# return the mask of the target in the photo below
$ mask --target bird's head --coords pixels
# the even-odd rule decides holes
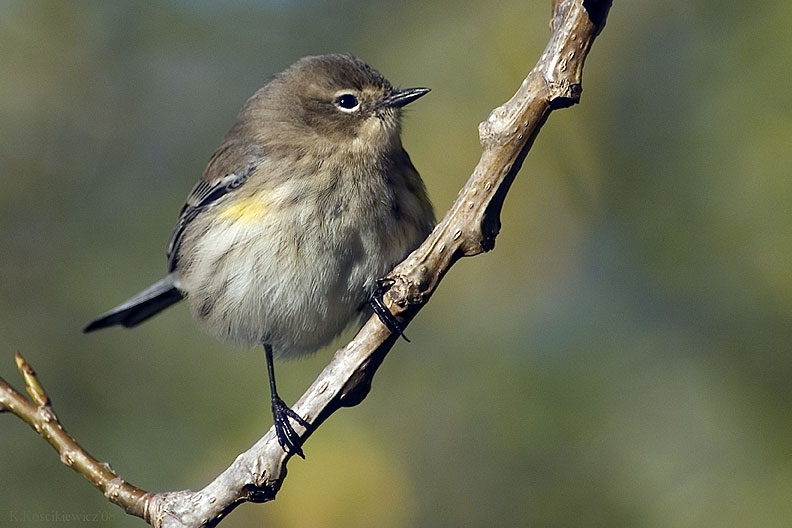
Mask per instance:
[[[400,146],[401,108],[429,92],[427,88],[397,89],[381,74],[362,60],[343,53],[302,58],[254,95],[243,110],[249,112],[255,121],[262,120],[261,126],[268,130],[267,134],[301,134],[304,140],[362,151],[376,151]]]

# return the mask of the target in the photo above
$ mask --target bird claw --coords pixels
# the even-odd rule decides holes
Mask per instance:
[[[303,427],[308,428],[310,424],[293,410],[287,406],[281,398],[277,397],[272,397],[272,411],[277,439],[282,449],[287,453],[295,454],[304,459],[305,457],[302,448],[303,440],[294,429],[289,421],[289,417]]]
[[[377,286],[369,300],[369,304],[374,312],[382,323],[393,333],[401,337],[407,342],[411,342],[404,333],[404,329],[400,322],[395,317],[385,305],[383,301],[383,296],[390,288],[395,283],[393,278],[377,278],[376,283]]]

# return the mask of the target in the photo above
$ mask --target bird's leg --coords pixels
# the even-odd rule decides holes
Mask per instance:
[[[308,428],[310,424],[294,411],[286,405],[284,401],[280,398],[277,392],[275,378],[272,346],[264,343],[271,396],[271,402],[272,412],[277,438],[280,445],[286,453],[294,453],[305,459],[304,453],[301,448],[303,441],[289,422],[289,418],[291,418],[304,427]]]
[[[404,330],[401,324],[384,304],[383,300],[383,296],[390,288],[393,284],[393,279],[387,278],[381,278],[376,280],[376,287],[369,301],[369,304],[382,323],[393,333],[402,337],[405,341],[410,342],[404,333]]]

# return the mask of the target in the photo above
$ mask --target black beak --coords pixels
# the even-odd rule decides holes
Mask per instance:
[[[430,88],[408,88],[410,89],[395,90],[386,98],[382,102],[382,106],[385,107],[400,108],[416,100],[429,92]]]

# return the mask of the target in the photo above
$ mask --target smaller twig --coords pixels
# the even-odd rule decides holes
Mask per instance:
[[[112,502],[130,514],[144,517],[147,492],[127,483],[117,475],[108,463],[98,461],[89,454],[66,432],[52,409],[50,399],[38,379],[34,370],[17,351],[15,358],[17,366],[24,379],[30,400],[0,377],[0,412],[10,412],[24,421],[52,446],[59,455],[61,462],[81,475],[104,494]]]
[[[47,406],[50,404],[49,398],[38,380],[35,372],[31,366],[26,362],[19,352],[15,352],[15,358],[16,364],[24,379],[27,391],[36,405],[40,407]]]

